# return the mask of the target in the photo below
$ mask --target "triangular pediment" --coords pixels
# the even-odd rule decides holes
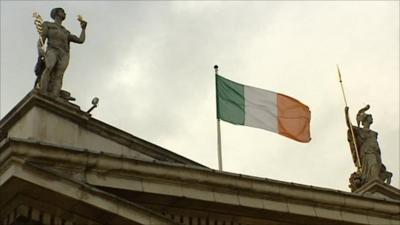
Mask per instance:
[[[7,137],[11,138],[24,139],[41,143],[58,145],[62,147],[73,148],[94,152],[112,154],[122,157],[132,158],[149,161],[153,160],[194,166],[205,167],[200,164],[172,152],[159,146],[153,144],[91,117],[89,113],[82,111],[78,106],[65,101],[52,99],[33,90],[6,115],[0,122],[0,139]]]

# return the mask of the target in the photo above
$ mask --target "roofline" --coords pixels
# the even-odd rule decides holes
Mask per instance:
[[[201,167],[207,168],[206,166],[182,156],[162,147],[137,137],[131,134],[94,118],[88,113],[81,110],[78,105],[63,101],[57,101],[45,95],[41,94],[35,89],[33,89],[7,114],[0,120],[0,139],[2,131],[5,132],[11,127],[32,108],[36,106],[43,108],[63,117],[74,122],[78,122],[80,126],[97,134],[112,140],[129,148],[133,145],[135,145],[135,150],[142,153],[157,159],[161,159],[178,162],[178,163],[189,164]]]

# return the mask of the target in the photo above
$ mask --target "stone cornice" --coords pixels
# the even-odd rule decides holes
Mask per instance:
[[[200,187],[202,192],[210,196],[212,201],[220,201],[214,197],[227,190],[234,191],[239,202],[232,201],[231,204],[244,205],[248,199],[260,200],[262,205],[262,201],[282,201],[290,207],[289,201],[303,207],[311,207],[315,211],[329,209],[336,210],[339,214],[350,213],[357,213],[370,216],[375,215],[379,217],[385,216],[395,220],[400,220],[400,201],[370,196],[364,196],[346,192],[273,180],[194,167],[186,165],[181,165],[164,162],[154,161],[150,162],[127,158],[120,158],[107,154],[100,154],[59,146],[57,147],[31,141],[7,139],[0,147],[0,154],[6,145],[13,150],[0,157],[0,165],[13,155],[19,158],[31,161],[39,159],[42,163],[46,161],[52,164],[57,163],[79,167],[89,168],[93,173],[97,171],[106,177],[117,175],[123,180],[129,181],[133,175],[142,179],[155,179],[179,189],[190,187]],[[248,201],[250,207],[258,207],[257,203],[253,204]],[[190,197],[193,192],[188,192],[186,197]]]

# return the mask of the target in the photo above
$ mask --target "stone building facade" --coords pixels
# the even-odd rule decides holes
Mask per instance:
[[[170,151],[141,139],[93,118],[77,106],[70,103],[56,101],[32,91],[13,108],[0,122],[0,223],[4,225],[148,225],[318,225],[353,225],[357,224],[400,225],[400,193],[398,189],[378,181],[371,182],[356,193],[352,193],[213,170]]]

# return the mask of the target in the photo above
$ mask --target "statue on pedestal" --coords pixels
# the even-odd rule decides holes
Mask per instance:
[[[35,84],[39,89],[41,93],[54,97],[60,97],[69,100],[70,96],[68,92],[61,90],[63,80],[63,76],[69,62],[69,58],[70,42],[81,44],[85,42],[85,31],[87,24],[79,15],[78,20],[82,29],[79,37],[72,34],[65,28],[61,25],[66,16],[66,12],[61,8],[55,8],[51,10],[50,16],[55,22],[42,21],[40,16],[38,14],[34,14],[35,18],[35,24],[40,36],[38,44],[39,58],[35,68],[35,72],[38,78]],[[47,40],[47,47],[45,52],[44,50],[44,44]]]
[[[377,139],[378,133],[370,129],[371,124],[374,122],[371,114],[367,114],[366,111],[371,107],[368,105],[359,110],[356,118],[357,122],[357,126],[352,126],[349,117],[349,107],[345,106],[345,111],[346,123],[349,129],[348,132],[348,139],[354,162],[358,168],[358,171],[352,174],[350,178],[350,187],[353,192],[370,181],[377,179],[390,184],[392,175],[392,173],[387,171],[381,159],[381,151]],[[362,127],[359,126],[361,122]]]

